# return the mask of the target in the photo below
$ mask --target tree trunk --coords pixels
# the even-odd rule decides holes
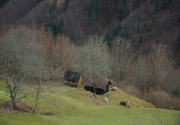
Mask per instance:
[[[93,76],[91,76],[91,84],[93,84],[93,95],[96,99],[96,85],[95,85]]]
[[[9,83],[8,75],[6,73],[6,81],[7,87],[10,93],[11,103],[12,103],[12,107],[14,110],[16,106],[15,101],[15,97],[13,93],[13,91]]]
[[[12,103],[12,108],[15,109],[16,108],[15,97],[13,96],[11,97]]]
[[[40,87],[41,81],[40,79],[38,86],[36,95],[35,99],[34,110],[33,108],[33,113],[36,113],[37,103],[40,90]]]
[[[96,97],[96,86],[93,82],[93,96]]]

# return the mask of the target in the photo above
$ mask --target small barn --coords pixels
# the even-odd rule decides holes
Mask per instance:
[[[94,83],[93,85],[90,81],[90,78],[83,78],[84,89],[87,91],[93,92],[93,87],[95,84],[96,90],[96,94],[101,95],[105,94],[105,93],[109,92],[109,85],[113,84],[107,79],[105,78],[101,78],[99,77],[94,79]]]
[[[75,86],[82,86],[82,82],[83,84],[82,80],[83,82],[82,75],[83,74],[79,73],[70,71],[66,71],[65,76],[64,74],[64,79],[68,81],[68,84]]]
[[[93,86],[95,85],[96,90],[96,94],[101,95],[105,94],[105,93],[109,92],[109,86],[112,84],[111,81],[105,78],[99,77],[94,78],[94,84],[91,83],[91,81],[90,77],[85,77],[81,74],[83,73],[81,73],[70,71],[66,71],[65,76],[64,74],[64,79],[68,81],[66,82],[70,85],[76,86],[80,87],[78,86],[83,86],[84,84],[84,89],[87,91],[93,92]]]

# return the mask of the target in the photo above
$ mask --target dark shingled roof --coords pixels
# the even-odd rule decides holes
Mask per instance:
[[[100,77],[96,77],[98,78],[94,78],[94,82],[96,86],[96,88],[97,88],[101,89],[106,90],[106,88],[107,84],[111,84],[111,83],[108,79]],[[90,81],[90,77],[85,77],[84,76],[83,81],[84,86],[88,86],[93,87],[93,85]]]
[[[81,74],[76,72],[68,71],[67,71],[64,76],[64,79],[69,80],[67,81],[78,82],[79,81]]]

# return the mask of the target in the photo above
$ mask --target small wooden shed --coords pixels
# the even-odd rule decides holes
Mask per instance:
[[[92,83],[90,82],[90,78],[86,78],[88,77],[84,78],[83,79],[84,89],[87,91],[93,92],[93,86],[95,85],[96,90],[96,94],[101,95],[105,94],[105,93],[109,92],[109,85],[113,84],[107,79],[105,78],[98,77],[94,79],[94,83]]]
[[[82,75],[83,74],[79,73],[70,71],[66,71],[65,76],[64,74],[64,79],[68,81],[68,84],[76,86],[82,86],[82,82],[83,84],[82,80],[83,82]]]
[[[90,77],[85,77],[81,74],[83,73],[81,73],[70,71],[66,71],[65,76],[64,74],[64,79],[67,80],[69,85],[71,85],[79,87],[84,85],[84,89],[87,91],[93,92],[94,84],[96,89],[96,94],[101,95],[105,94],[105,93],[109,92],[109,85],[113,84],[111,82],[111,81],[105,78],[99,77],[94,78],[94,83],[91,83],[90,79],[91,81]]]

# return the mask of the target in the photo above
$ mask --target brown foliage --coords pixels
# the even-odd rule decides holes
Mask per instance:
[[[68,5],[67,10],[62,13],[60,17],[64,20],[64,33],[69,37],[75,40],[82,39],[86,37],[86,34],[89,34],[89,32],[87,28],[91,28],[89,26],[89,18],[88,13],[86,8],[87,6],[88,0],[71,0]]]
[[[25,103],[18,102],[17,101],[16,106],[13,110],[11,107],[12,107],[10,102],[7,102],[5,103],[0,106],[2,114],[3,113],[27,113],[32,112],[32,107]]]
[[[142,98],[149,102],[153,103],[156,107],[160,108],[169,109],[176,110],[180,110],[180,99],[178,98],[171,97],[167,92],[163,91],[151,91],[147,93],[144,93],[143,97]]]
[[[74,46],[70,43],[70,39],[68,37],[64,36],[58,36],[56,39],[54,46],[53,44],[52,59],[52,64],[55,71],[56,69],[56,77],[58,78],[62,78],[65,71],[69,70],[71,66],[71,62],[73,58],[74,54],[73,56],[74,50]]]

